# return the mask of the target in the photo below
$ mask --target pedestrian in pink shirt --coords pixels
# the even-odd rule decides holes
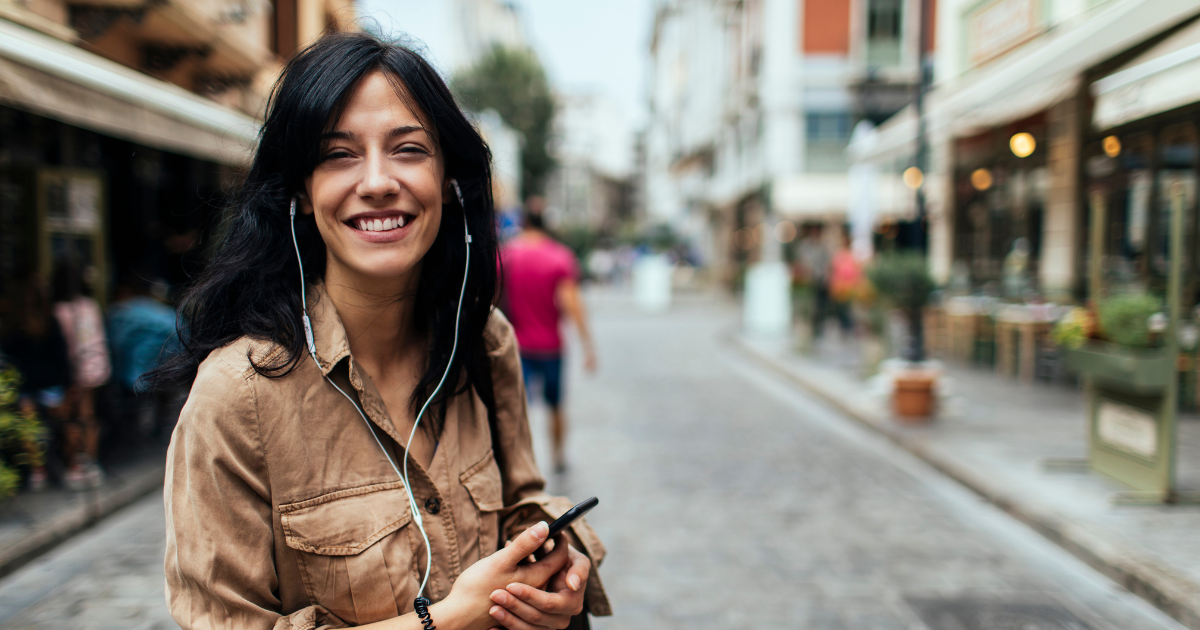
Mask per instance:
[[[580,275],[578,262],[571,250],[555,240],[546,232],[541,211],[544,204],[541,198],[534,196],[527,201],[522,232],[507,243],[501,250],[505,297],[504,310],[513,326],[520,350],[524,379],[531,398],[535,382],[540,382],[543,397],[550,409],[553,456],[555,471],[562,472],[566,466],[564,447],[566,423],[561,404],[563,343],[559,323],[564,313],[572,320],[579,334],[583,348],[585,370],[595,371],[596,358],[578,285]]]

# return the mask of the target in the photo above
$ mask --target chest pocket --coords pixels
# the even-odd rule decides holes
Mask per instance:
[[[407,526],[411,519],[407,499],[401,483],[397,481],[341,490],[304,501],[279,505],[286,546],[295,551],[307,593],[312,603],[323,606],[342,619],[357,625],[379,621],[397,616],[400,612],[397,602],[411,601],[417,587],[414,570],[413,544]]]
[[[493,452],[489,450],[484,458],[460,474],[460,481],[472,498],[478,518],[478,530],[479,558],[486,557],[497,550],[502,544],[499,531],[500,511],[503,507],[502,485],[499,468],[495,461]]]

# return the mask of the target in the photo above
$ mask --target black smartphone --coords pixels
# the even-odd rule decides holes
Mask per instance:
[[[598,504],[598,498],[591,497],[578,504],[566,512],[552,523],[549,526],[548,540],[552,539],[577,519],[582,516],[593,508]]]

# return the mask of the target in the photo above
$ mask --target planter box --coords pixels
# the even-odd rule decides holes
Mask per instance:
[[[1091,377],[1098,385],[1139,394],[1150,394],[1162,392],[1176,377],[1176,357],[1164,349],[1140,349],[1104,342],[1090,341],[1077,350],[1069,350],[1067,356],[1068,366],[1077,372]]]

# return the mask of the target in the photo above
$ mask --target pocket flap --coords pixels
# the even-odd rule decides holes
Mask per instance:
[[[397,481],[342,490],[304,501],[279,506],[286,545],[294,549],[324,555],[356,555],[387,535],[401,528],[412,519],[402,482]]]
[[[503,508],[502,485],[499,470],[495,463],[493,451],[489,450],[484,458],[460,474],[460,481],[468,491],[480,511],[497,511]]]

